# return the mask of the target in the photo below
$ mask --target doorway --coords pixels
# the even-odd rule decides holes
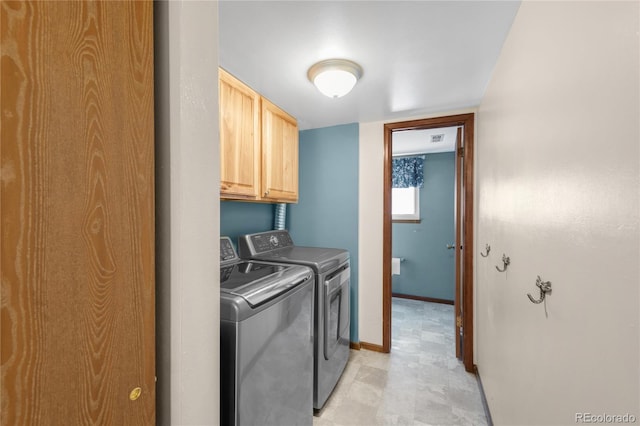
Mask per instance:
[[[473,161],[474,113],[456,115],[384,124],[384,188],[383,203],[384,207],[383,218],[383,351],[389,352],[391,347],[391,309],[392,287],[391,269],[392,249],[391,185],[392,175],[392,138],[393,132],[451,127],[461,127],[459,145],[456,150],[457,180],[456,207],[460,223],[456,226],[456,290],[454,306],[456,321],[457,355],[462,360],[466,370],[470,372],[474,372],[473,355],[473,209]]]

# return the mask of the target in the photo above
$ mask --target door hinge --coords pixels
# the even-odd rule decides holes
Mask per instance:
[[[458,327],[462,327],[462,318],[461,316],[457,316],[456,319],[456,326]]]
[[[464,147],[460,147],[459,149],[458,147],[458,156],[463,157],[464,157]]]

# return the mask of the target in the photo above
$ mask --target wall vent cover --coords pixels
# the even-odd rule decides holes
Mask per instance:
[[[444,141],[445,134],[433,134],[432,136],[431,134],[430,141],[432,143],[439,143]]]

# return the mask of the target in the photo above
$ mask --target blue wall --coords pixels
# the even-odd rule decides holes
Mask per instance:
[[[358,342],[358,182],[359,128],[357,123],[338,126],[301,131],[299,154],[300,161],[299,186],[299,203],[288,206],[288,226],[295,244],[308,246],[343,248],[349,250],[351,261],[351,292],[350,296],[351,320],[351,341]]]
[[[359,125],[355,123],[346,125],[301,131],[299,153],[299,203],[287,205],[287,226],[296,245],[343,248],[349,250],[351,258],[351,341],[359,342],[358,331],[358,168]],[[237,249],[237,236],[249,233],[266,231],[273,228],[274,214],[274,204],[224,201],[220,203],[220,234],[231,238]]]
[[[220,201],[220,236],[230,236],[237,250],[237,245],[238,237],[245,234],[265,231],[273,229],[274,215],[274,204],[268,204],[249,202]]]
[[[420,208],[421,224],[405,223],[392,223],[392,256],[406,259],[401,264],[401,275],[393,275],[392,291],[396,293],[449,300],[453,300],[455,291],[454,280],[454,250],[447,250],[445,245],[454,243],[455,163],[454,153],[427,154],[424,166],[424,186],[420,192]]]

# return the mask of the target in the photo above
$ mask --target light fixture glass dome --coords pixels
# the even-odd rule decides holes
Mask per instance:
[[[308,79],[317,87],[320,92],[329,97],[334,98],[342,97],[351,91],[362,74],[362,68],[354,62],[342,59],[328,59],[315,64],[308,70]]]

